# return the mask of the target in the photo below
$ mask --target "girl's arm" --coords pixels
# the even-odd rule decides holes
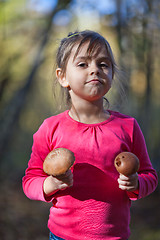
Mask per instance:
[[[31,157],[28,163],[28,167],[25,172],[25,175],[22,180],[23,191],[27,197],[33,200],[47,201],[52,201],[54,193],[55,193],[59,190],[65,189],[67,187],[72,186],[73,181],[73,177],[71,171],[68,171],[63,177],[59,178],[59,179],[52,176],[48,176],[43,170],[43,163],[45,158],[52,149],[51,150],[51,145],[52,133],[51,133],[46,121],[44,121],[44,122],[36,133],[34,134],[33,139],[33,143]]]
[[[133,143],[133,147],[132,152],[139,158],[140,162],[140,168],[139,168],[137,177],[138,179],[138,188],[133,191],[127,191],[127,193],[131,200],[134,200],[142,198],[152,193],[156,188],[158,183],[158,179],[157,174],[151,163],[147,150],[147,149],[144,137],[140,128],[137,122],[135,120],[133,134],[133,140],[132,138]],[[136,180],[136,175],[135,178]]]
[[[33,136],[33,140],[32,151],[30,159],[28,163],[28,167],[25,172],[25,175],[22,180],[22,184],[23,190],[26,196],[31,199],[34,200],[49,201],[47,200],[43,190],[44,181],[48,176],[43,170],[43,162],[45,158],[51,150],[50,145],[50,140],[48,136],[49,135],[49,131],[48,126],[45,120],[38,130]]]

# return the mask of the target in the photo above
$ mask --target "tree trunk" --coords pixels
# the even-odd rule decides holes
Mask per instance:
[[[64,5],[62,1],[57,2],[57,7],[53,10],[49,16],[47,21],[47,25],[43,32],[42,36],[43,36],[39,49],[37,50],[37,54],[34,61],[33,66],[31,71],[26,79],[24,86],[20,89],[17,92],[3,112],[0,121],[0,127],[1,125],[0,133],[1,131],[0,138],[0,158],[2,161],[2,156],[5,151],[13,130],[13,127],[17,121],[19,117],[21,111],[25,103],[26,96],[33,82],[34,78],[35,75],[39,67],[43,60],[43,51],[48,41],[50,32],[52,28],[52,21],[54,16],[63,6]]]

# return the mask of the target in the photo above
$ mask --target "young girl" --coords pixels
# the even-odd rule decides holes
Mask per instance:
[[[64,112],[46,119],[34,135],[34,139],[31,156],[25,176],[23,178],[23,188],[25,193],[30,199],[48,202],[52,201],[53,205],[50,210],[50,214],[48,224],[50,231],[50,239],[83,240],[98,240],[102,239],[113,240],[118,239],[127,240],[130,234],[129,225],[131,200],[139,199],[148,195],[155,190],[157,183],[157,177],[156,172],[153,168],[150,161],[143,136],[139,126],[134,118],[104,108],[104,95],[108,92],[111,87],[116,68],[116,64],[109,44],[102,36],[95,32],[91,31],[83,31],[70,34],[62,40],[57,53],[57,66],[56,75],[60,84],[66,92],[66,95],[70,108]],[[61,179],[45,174],[43,170],[43,162],[45,158],[50,151],[59,147],[66,148],[73,152],[76,160],[71,171],[69,169]],[[117,154],[124,151],[133,152],[140,160],[139,172],[127,177],[118,173],[114,166],[114,160]]]

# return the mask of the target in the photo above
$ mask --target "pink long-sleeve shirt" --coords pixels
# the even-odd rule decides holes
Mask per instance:
[[[147,151],[143,135],[138,124],[134,118],[116,112],[110,111],[110,115],[109,119],[103,122],[95,124],[86,124],[75,121],[68,114],[68,110],[58,115],[46,119],[34,135],[34,139],[31,156],[23,181],[23,189],[28,198],[35,200],[48,201],[52,201],[53,205],[50,210],[48,226],[52,233],[66,240],[97,240],[103,239],[111,240],[120,239],[127,240],[130,234],[129,228],[131,200],[135,200],[146,196],[155,190],[157,183],[157,175],[151,164]],[[48,153],[52,150],[60,147],[67,148],[74,152],[76,160],[72,168],[74,183],[72,187],[57,192],[49,198],[45,198],[43,190],[43,182],[47,176],[43,171],[43,162]],[[127,151],[135,153],[140,161],[140,168],[138,172],[139,178],[139,190],[133,192],[129,192],[119,189],[117,180],[119,175],[114,166],[114,159],[121,151]]]

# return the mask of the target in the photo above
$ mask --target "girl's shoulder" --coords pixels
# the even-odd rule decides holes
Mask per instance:
[[[117,111],[109,110],[109,111],[111,115],[112,116],[116,118],[125,119],[135,120],[135,118],[129,115],[124,114]]]
[[[60,113],[56,115],[51,116],[45,119],[44,120],[40,126],[38,130],[48,131],[47,130],[49,129],[51,131],[57,127],[60,123],[65,121],[66,117],[66,111],[61,113]]]
[[[66,113],[68,111],[64,111],[66,112],[59,113],[55,115],[49,117],[44,120],[45,123],[52,124],[54,122],[58,122],[65,119]]]
[[[111,116],[114,121],[111,122],[113,122],[113,126],[118,126],[122,129],[127,131],[128,133],[133,134],[133,132],[141,132],[141,129],[136,119],[133,117],[129,115],[124,114],[116,111],[110,111]]]

